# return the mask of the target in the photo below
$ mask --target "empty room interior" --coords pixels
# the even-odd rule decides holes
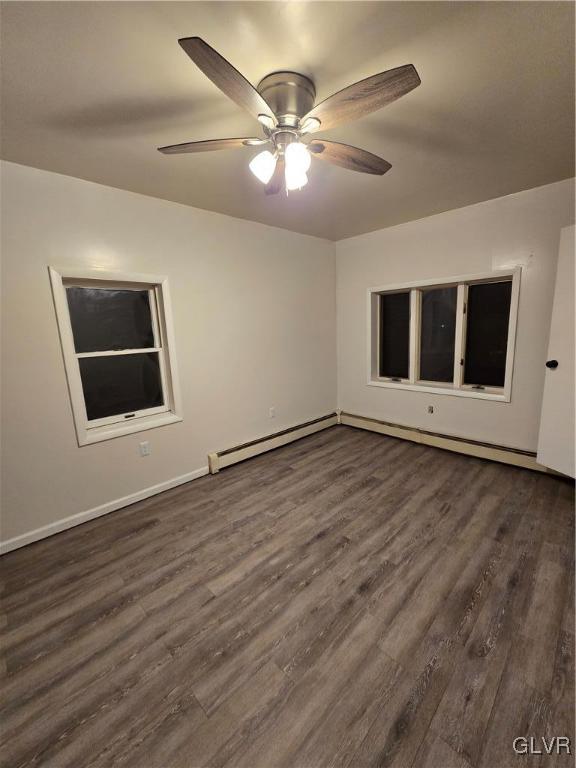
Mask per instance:
[[[5,768],[458,768],[573,768],[575,744],[574,494],[575,8],[574,2],[92,2],[15,2],[1,2],[1,69],[2,427],[0,753]]]

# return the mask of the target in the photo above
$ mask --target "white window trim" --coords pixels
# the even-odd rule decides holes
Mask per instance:
[[[182,421],[181,399],[176,358],[172,310],[167,276],[69,268],[49,267],[49,272],[75,428],[79,447],[165,425]],[[78,362],[79,357],[119,354],[130,354],[132,350],[113,351],[102,353],[76,353],[66,293],[66,284],[77,281],[79,285],[84,281],[96,282],[99,287],[122,284],[132,288],[149,289],[156,304],[152,314],[154,328],[155,346],[149,349],[137,349],[134,353],[161,351],[159,356],[165,405],[137,413],[133,420],[125,421],[122,415],[88,422]]]
[[[369,288],[367,292],[367,382],[369,386],[504,402],[510,402],[511,398],[515,345],[521,276],[521,266],[506,270],[497,270],[480,274],[464,275],[394,284]],[[511,277],[512,283],[504,388],[493,387],[475,391],[470,385],[462,384],[463,368],[459,362],[463,356],[466,334],[466,316],[463,311],[466,300],[468,284],[479,282],[497,281]],[[442,287],[458,286],[455,350],[454,381],[446,384],[419,382],[418,377],[419,355],[419,336],[420,294],[418,289],[433,287]],[[378,375],[379,323],[379,295],[383,293],[412,290],[410,297],[410,345],[409,378],[398,381],[385,380]]]

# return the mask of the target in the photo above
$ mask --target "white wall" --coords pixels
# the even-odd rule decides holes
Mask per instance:
[[[209,453],[330,413],[336,406],[335,342],[335,271],[333,243],[10,163],[2,163],[3,348],[3,492],[2,537],[3,541],[204,467]],[[77,446],[47,269],[49,264],[168,275],[170,280],[184,417],[183,422],[81,448]],[[149,439],[152,451],[150,457],[139,457],[138,442]],[[268,407],[276,406],[276,419],[269,419]]]
[[[424,429],[531,451],[536,449],[560,229],[574,222],[573,179],[561,182],[346,240],[336,243],[337,264],[338,402],[341,409],[351,413]],[[366,292],[368,288],[396,283],[478,273],[522,264],[518,327],[511,403],[506,403],[367,386]],[[434,413],[429,415],[426,408],[434,405]]]

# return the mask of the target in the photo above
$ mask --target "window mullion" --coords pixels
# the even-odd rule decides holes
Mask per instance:
[[[415,289],[410,291],[410,345],[409,368],[409,383],[415,383],[418,378],[420,335],[420,311],[421,291]]]
[[[455,388],[461,388],[463,381],[463,363],[465,354],[466,316],[467,290],[468,285],[459,283],[457,296],[456,320],[454,366],[454,376],[453,383]]]

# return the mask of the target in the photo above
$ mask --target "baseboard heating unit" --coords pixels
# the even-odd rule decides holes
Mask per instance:
[[[528,451],[476,441],[378,420],[373,418],[356,415],[341,411],[338,415],[340,424],[371,431],[448,450],[533,470],[553,474],[559,474],[536,462],[536,453]]]
[[[338,416],[335,412],[324,416],[283,430],[225,450],[208,454],[209,471],[213,474],[226,467],[265,452],[282,446],[327,428],[334,426],[338,423]]]

